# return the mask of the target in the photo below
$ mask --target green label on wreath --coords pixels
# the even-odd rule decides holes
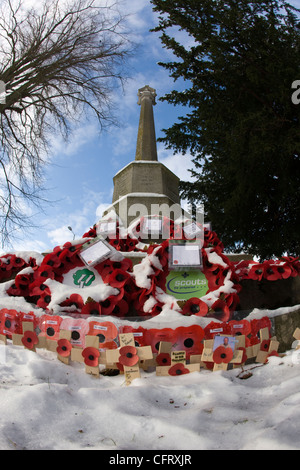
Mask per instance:
[[[203,272],[199,271],[189,271],[187,272],[172,272],[167,276],[166,283],[166,293],[167,293],[180,300],[187,300],[193,297],[201,298],[205,295],[208,290],[208,282]]]

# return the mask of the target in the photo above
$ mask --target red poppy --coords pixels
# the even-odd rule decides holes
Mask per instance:
[[[100,316],[101,314],[101,306],[99,302],[93,301],[88,301],[81,309],[81,314],[83,315]]]
[[[122,346],[119,351],[120,353],[119,362],[122,366],[126,366],[131,367],[137,364],[139,360],[139,358],[137,354],[137,349],[133,346]]]
[[[10,265],[11,263],[12,268],[20,268],[20,269],[27,265],[27,264],[24,259],[21,258],[15,255],[13,255],[10,260]]]
[[[269,317],[264,317],[260,319],[255,319],[251,320],[250,324],[251,326],[251,334],[252,336],[256,336],[259,332],[259,330],[264,328],[268,328],[270,332],[272,324],[271,325],[271,321]]]
[[[271,281],[275,281],[281,278],[280,274],[279,273],[276,269],[275,266],[271,265],[271,263],[270,261],[266,261],[263,263],[264,271],[264,276],[267,280]]]
[[[110,315],[112,312],[117,302],[116,296],[110,296],[105,300],[100,302],[101,309],[102,315]]]
[[[114,316],[120,317],[124,317],[128,312],[129,310],[129,306],[127,301],[122,299],[115,304],[115,305],[111,313]]]
[[[166,366],[171,365],[171,358],[170,354],[166,353],[161,353],[157,355],[156,360],[157,364],[160,366]]]
[[[202,341],[204,337],[204,331],[200,325],[193,325],[186,327],[179,327],[175,329],[174,334],[174,342],[177,344],[174,346],[175,350],[185,350],[187,359],[188,359],[190,355],[197,354],[201,354],[203,349],[203,345]]]
[[[276,271],[277,275],[277,279],[285,279],[289,278],[292,274],[292,267],[287,263],[285,263],[281,262],[272,266],[273,270]]]
[[[221,323],[212,321],[204,328],[205,338],[206,339],[213,339],[215,335],[220,334],[226,334],[230,335],[231,333],[231,329],[229,323],[224,323],[226,322]]]
[[[61,330],[66,330],[71,331],[71,336],[70,340],[71,344],[84,348],[85,344],[85,337],[88,333],[89,329],[89,325],[88,321],[82,318],[69,318],[65,317],[62,321],[60,326]]]
[[[163,341],[164,342],[169,342],[173,344],[176,342],[176,337],[175,332],[173,329],[169,328],[164,328],[162,329],[145,329],[144,332],[144,340],[146,345],[150,345],[153,353],[157,353],[159,350],[159,343]]]
[[[226,302],[220,299],[219,299],[213,303],[211,307],[213,311],[212,316],[219,320],[223,322],[227,322],[230,318],[231,313],[230,312],[229,308],[226,303]]]
[[[93,321],[89,322],[89,330],[88,335],[92,335],[100,337],[99,338],[99,343],[103,343],[109,340],[112,340],[116,338],[118,334],[118,328],[111,322],[104,322]]]
[[[63,319],[59,316],[53,315],[42,315],[39,320],[39,327],[43,335],[50,339],[57,339],[59,335],[60,329],[60,325]]]
[[[59,355],[63,357],[69,357],[71,353],[72,347],[72,346],[69,340],[65,339],[59,339],[57,343],[58,345],[56,350]]]
[[[47,293],[44,294],[46,295],[41,295],[37,301],[37,306],[45,310],[51,301],[51,295]]]
[[[95,238],[97,235],[96,226],[91,227],[88,231],[83,234],[82,238]]]
[[[84,363],[88,366],[94,367],[98,366],[99,362],[100,351],[97,348],[93,347],[87,347],[82,351],[82,355],[84,358]]]
[[[195,297],[196,298],[190,298],[184,305],[182,311],[183,315],[188,315],[188,316],[192,315],[201,316],[205,316],[208,312],[208,305],[200,299]]]
[[[182,363],[178,363],[169,368],[168,374],[172,376],[176,376],[180,375],[187,374],[190,372]]]
[[[213,361],[218,364],[223,363],[228,363],[232,360],[233,356],[233,351],[230,347],[218,346],[213,353]]]
[[[134,336],[135,345],[138,347],[140,346],[144,346],[149,345],[149,344],[145,338],[145,334],[146,330],[142,327],[134,328],[131,326],[127,325],[123,325],[120,329],[120,333],[132,333]]]
[[[115,269],[106,277],[104,282],[108,284],[113,287],[120,288],[124,286],[125,284],[131,277],[129,273],[121,269]]]
[[[125,245],[126,251],[130,252],[135,250],[137,243],[138,245],[138,241],[139,240],[128,237],[126,240]]]
[[[24,346],[29,349],[31,350],[34,349],[35,345],[38,344],[38,339],[37,334],[33,331],[26,331],[23,336],[21,340]]]
[[[261,281],[262,277],[263,279],[264,272],[264,268],[262,264],[261,264],[258,263],[251,266],[248,272],[248,278],[252,280],[256,280]]]
[[[265,351],[265,352],[269,350],[270,342],[270,340],[264,340],[261,342],[260,349],[260,350]]]
[[[237,320],[232,320],[228,322],[231,329],[231,335],[235,336],[236,335],[244,335],[246,336],[250,334],[251,333],[251,329],[250,322],[246,320],[242,320],[236,321]]]
[[[38,279],[31,283],[29,287],[30,287],[30,295],[33,296],[39,296],[50,295],[51,293],[49,286],[48,286],[42,282],[44,281]]]
[[[22,330],[20,330],[19,321],[19,314],[16,310],[3,308],[5,309],[1,309],[0,314],[0,330],[1,334],[5,335],[9,338],[12,338],[12,334],[15,333],[19,333],[17,332]]]
[[[84,305],[84,302],[82,297],[78,294],[71,294],[69,298],[62,302],[60,304],[61,307],[66,307],[68,308],[73,307],[73,311],[75,309],[80,312],[82,309]]]

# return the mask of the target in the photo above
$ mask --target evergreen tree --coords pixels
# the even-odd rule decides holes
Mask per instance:
[[[300,30],[299,11],[285,1],[211,0],[151,0],[154,11],[159,12],[158,25],[153,31],[159,32],[162,45],[174,53],[174,61],[159,64],[167,69],[175,82],[182,77],[188,86],[184,91],[174,90],[160,99],[175,105],[187,105],[187,113],[168,129],[164,129],[165,136],[159,139],[176,152],[191,153],[196,169],[191,172],[195,182],[181,182],[182,196],[204,203],[207,218],[224,242],[226,249],[236,251],[244,250],[265,258],[285,254],[300,255],[300,131],[299,127],[300,105],[296,88],[300,75]],[[187,34],[188,41],[183,41],[183,31]]]

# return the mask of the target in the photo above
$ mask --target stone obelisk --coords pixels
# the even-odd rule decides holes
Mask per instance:
[[[179,178],[164,165],[158,161],[153,107],[155,104],[156,90],[147,85],[138,90],[138,104],[141,106],[137,140],[135,160],[131,162],[118,172],[113,178],[114,184],[114,190],[112,204],[107,210],[106,213],[112,210],[120,217],[125,227],[138,217],[156,215],[164,215],[173,218],[170,214],[169,208],[175,206],[180,207],[179,186]]]
[[[141,160],[158,161],[157,152],[155,128],[154,120],[153,105],[155,105],[156,91],[148,86],[146,86],[138,90],[138,96],[139,98],[138,103],[141,107],[137,140],[135,161],[139,161]]]

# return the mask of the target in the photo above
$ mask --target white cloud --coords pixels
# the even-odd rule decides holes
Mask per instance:
[[[159,160],[161,162],[183,181],[193,181],[189,169],[193,169],[195,168],[190,154],[184,154],[186,155],[178,154],[174,155],[168,150],[162,149],[158,149]]]

